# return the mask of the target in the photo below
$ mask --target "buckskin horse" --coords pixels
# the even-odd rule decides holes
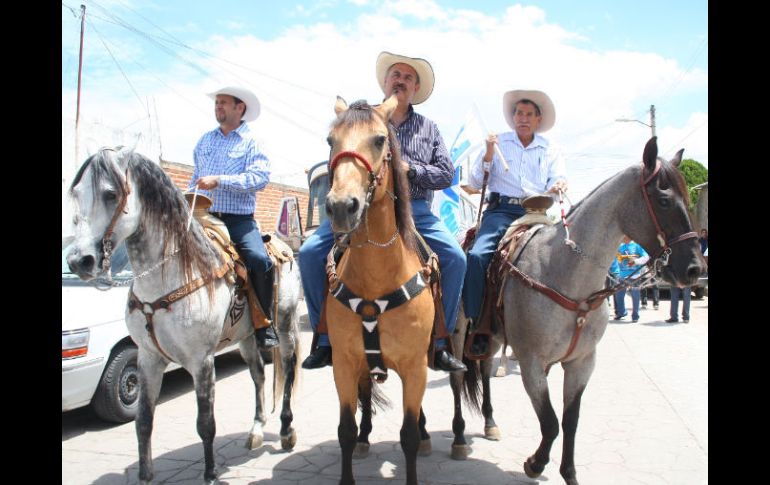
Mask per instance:
[[[658,156],[656,138],[652,137],[645,145],[642,164],[629,167],[604,182],[571,209],[565,220],[572,239],[566,239],[564,226],[560,224],[545,226],[533,235],[523,249],[502,260],[496,269],[506,275],[502,290],[504,328],[498,328],[498,339],[507,339],[518,359],[523,383],[540,423],[542,437],[539,447],[524,463],[524,472],[531,478],[539,477],[548,462],[551,446],[559,432],[559,423],[549,398],[547,375],[552,365],[560,362],[564,371],[563,409],[562,424],[564,435],[560,473],[568,485],[578,485],[574,461],[574,448],[581,398],[595,365],[596,347],[606,328],[609,316],[605,299],[614,289],[604,290],[605,277],[623,234],[627,235],[640,244],[651,256],[649,266],[661,269],[662,277],[673,285],[684,287],[694,284],[704,268],[698,242],[687,211],[689,200],[683,177],[677,169],[684,150],[678,151],[669,163]],[[464,392],[478,393],[477,374],[468,370]],[[477,403],[479,396],[469,396]]]
[[[215,372],[214,357],[216,351],[236,342],[249,368],[256,392],[256,413],[246,446],[252,449],[262,445],[264,417],[264,362],[257,348],[248,305],[236,296],[229,264],[194,219],[188,229],[188,205],[182,193],[160,167],[142,155],[129,150],[102,149],[86,160],[75,176],[70,191],[75,203],[75,240],[67,261],[73,272],[86,281],[109,274],[110,249],[124,241],[136,277],[132,283],[126,314],[126,323],[131,337],[138,347],[139,395],[136,430],[139,447],[139,480],[144,484],[153,479],[151,436],[155,409],[165,368],[172,360],[185,368],[193,378],[198,407],[197,430],[203,442],[205,462],[204,481],[211,484],[216,478],[213,444],[215,434],[214,401]],[[293,418],[290,403],[297,367],[299,334],[298,327],[299,276],[297,264],[286,262],[276,271],[280,284],[276,297],[275,322],[280,344],[274,358],[278,387],[283,380],[283,400],[281,438],[283,449],[291,449],[296,441],[296,433],[290,425]]]
[[[379,396],[373,381],[382,382],[387,376],[387,369],[394,369],[402,380],[404,417],[399,437],[406,460],[406,484],[417,484],[416,460],[421,441],[419,421],[424,422],[421,405],[427,382],[428,354],[434,319],[434,304],[423,269],[416,247],[405,164],[400,160],[397,139],[388,121],[398,102],[394,95],[376,108],[359,101],[349,106],[339,97],[335,105],[336,118],[329,134],[331,187],[325,204],[335,238],[347,237],[347,249],[334,270],[325,308],[329,336],[334,352],[333,372],[340,403],[340,420],[338,435],[342,453],[341,484],[353,484],[352,463],[358,431],[355,419],[357,403],[360,399],[363,414],[358,451],[368,448],[368,434],[371,430],[371,403],[373,394],[376,404]]]

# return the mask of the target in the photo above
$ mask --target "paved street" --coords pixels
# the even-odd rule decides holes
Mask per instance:
[[[584,485],[618,484],[695,485],[708,483],[708,298],[692,301],[690,323],[667,324],[669,300],[661,300],[659,310],[642,310],[639,323],[611,322],[598,348],[597,367],[583,396],[577,435],[575,459],[578,479]],[[337,436],[339,409],[331,368],[302,372],[293,408],[298,442],[293,452],[282,452],[279,437],[279,409],[268,417],[264,446],[251,452],[244,447],[253,416],[254,394],[248,371],[237,352],[217,358],[216,411],[217,435],[214,446],[221,484],[337,484],[340,476],[340,454]],[[432,456],[418,458],[418,476],[420,484],[564,484],[558,470],[561,457],[561,433],[553,445],[551,460],[540,479],[528,479],[521,466],[540,441],[539,424],[523,387],[515,360],[510,362],[508,375],[491,380],[495,418],[503,435],[501,442],[483,439],[483,419],[465,410],[466,435],[473,450],[467,462],[450,459],[452,398],[446,373],[429,371],[424,407],[433,448]],[[137,484],[138,459],[134,423],[114,425],[99,421],[88,408],[62,414],[62,484]],[[155,420],[152,445],[157,483],[200,483],[203,469],[202,447],[195,428],[196,408],[191,378],[183,370],[166,374]],[[400,380],[393,371],[382,387],[394,406],[374,416],[370,457],[354,461],[354,475],[359,485],[403,483],[405,474],[403,455],[398,441],[402,417]],[[552,403],[561,421],[563,371],[555,365],[549,376]],[[302,319],[303,359],[308,350],[311,336],[305,315]],[[272,382],[272,366],[268,367],[267,380]],[[266,390],[269,412],[272,391]]]

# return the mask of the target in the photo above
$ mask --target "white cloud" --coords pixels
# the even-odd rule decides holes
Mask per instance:
[[[193,147],[203,132],[216,127],[211,100],[203,94],[231,82],[252,87],[263,105],[262,116],[251,126],[269,143],[275,181],[304,186],[304,169],[328,156],[326,137],[336,94],[351,102],[361,98],[376,104],[383,96],[374,77],[376,55],[383,50],[429,59],[437,73],[433,96],[416,110],[437,122],[447,144],[451,144],[469,107],[476,101],[491,131],[510,131],[503,118],[501,102],[504,91],[521,88],[546,90],[556,104],[557,124],[548,135],[562,146],[567,156],[573,203],[611,174],[639,160],[650,131],[640,124],[614,122],[623,117],[646,119],[645,109],[656,103],[662,116],[679,95],[706,94],[707,73],[696,68],[686,73],[682,65],[656,54],[620,50],[601,53],[576,46],[583,37],[549,22],[543,9],[514,5],[497,18],[469,9],[457,10],[442,8],[434,1],[387,3],[374,13],[362,14],[346,25],[324,22],[290,27],[278,38],[268,41],[249,35],[211,37],[196,47],[246,67],[200,57],[194,59],[213,75],[199,82],[195,70],[173,58],[164,72],[154,73],[165,85],[146,72],[131,78],[142,98],[149,98],[153,120],[152,98],[157,104],[164,159],[191,164]],[[83,116],[115,126],[125,126],[148,115],[118,72],[88,85],[83,94]],[[666,123],[670,117],[661,116],[658,125],[660,154],[670,157],[682,144],[687,157],[708,164],[708,113],[693,113],[683,126]],[[75,93],[67,90],[63,94],[63,115],[73,113]]]

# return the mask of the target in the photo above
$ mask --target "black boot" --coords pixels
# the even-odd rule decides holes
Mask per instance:
[[[434,368],[440,370],[451,372],[463,372],[467,371],[467,367],[459,360],[453,356],[445,349],[435,351],[434,362]]]
[[[273,284],[273,267],[264,274],[255,274],[250,272],[249,276],[251,277],[253,286],[261,307],[264,313],[266,318],[272,322]],[[279,345],[279,340],[272,325],[262,328],[256,330],[255,335],[259,350],[268,350]]]
[[[302,362],[302,368],[309,369],[315,369],[324,367],[332,364],[332,350],[330,346],[319,346],[314,350],[313,350],[307,358]]]

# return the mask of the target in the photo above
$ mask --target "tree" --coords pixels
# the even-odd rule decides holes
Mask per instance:
[[[690,209],[694,208],[698,200],[699,191],[692,188],[703,183],[708,182],[708,169],[694,159],[685,159],[679,164],[678,168],[684,177],[690,197],[691,203]]]

